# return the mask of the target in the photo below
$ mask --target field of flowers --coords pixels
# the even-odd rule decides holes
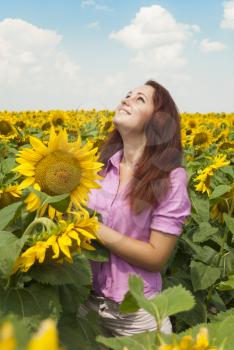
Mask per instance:
[[[98,174],[103,165],[98,160],[100,146],[114,128],[112,121],[114,112],[106,110],[94,110],[0,112],[0,325],[0,350],[79,350],[109,349],[125,350],[234,350],[233,324],[234,320],[234,114],[217,113],[199,114],[181,114],[182,137],[184,160],[188,176],[188,188],[192,206],[191,216],[186,220],[182,233],[172,257],[162,272],[164,282],[162,295],[148,301],[144,298],[142,280],[136,276],[129,277],[129,292],[121,305],[121,312],[132,312],[142,307],[152,314],[159,325],[166,316],[170,316],[173,324],[173,335],[164,335],[159,331],[127,337],[106,338],[100,335],[100,321],[95,313],[91,312],[84,318],[77,314],[78,307],[89,295],[92,279],[89,260],[104,261],[108,259],[108,252],[97,242],[96,235],[100,215],[86,207],[89,190],[100,186],[95,181],[101,178]]]

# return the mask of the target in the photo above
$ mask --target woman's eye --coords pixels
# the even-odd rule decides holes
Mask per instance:
[[[141,101],[145,102],[143,98],[142,97],[138,97],[138,100],[141,99]]]

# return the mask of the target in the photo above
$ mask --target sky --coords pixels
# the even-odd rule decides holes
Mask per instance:
[[[121,100],[131,90],[142,85],[149,79],[155,80],[166,88],[173,98],[180,112],[234,112],[234,1],[206,0],[117,0],[39,0],[0,0],[0,110],[40,110],[61,109],[65,110],[78,109],[107,109],[114,110]]]

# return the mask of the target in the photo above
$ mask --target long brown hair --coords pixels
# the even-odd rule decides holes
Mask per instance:
[[[169,92],[160,84],[153,80],[148,80],[145,84],[154,88],[153,100],[154,104],[154,111],[149,122],[145,124],[144,129],[146,137],[146,144],[144,150],[133,175],[133,178],[130,183],[130,190],[127,195],[131,209],[137,215],[150,206],[156,208],[161,200],[167,193],[170,187],[170,180],[169,175],[172,170],[178,167],[182,167],[183,155],[183,151],[181,139],[181,134],[180,117],[178,109]],[[117,129],[114,129],[100,149],[100,153],[99,160],[106,165],[109,158],[120,149],[123,149],[123,141],[121,135]]]

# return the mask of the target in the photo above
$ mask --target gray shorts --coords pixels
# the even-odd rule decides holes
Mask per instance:
[[[145,310],[141,308],[136,312],[132,313],[121,313],[119,310],[119,303],[118,303],[107,298],[95,295],[91,293],[89,299],[85,303],[81,305],[78,311],[78,315],[85,316],[89,310],[93,310],[97,312],[101,318],[101,326],[103,331],[103,335],[107,337],[122,336],[128,335],[129,336],[146,331],[152,331],[157,329],[157,325],[155,321],[154,317]],[[172,326],[169,317],[164,319],[161,328],[161,332],[168,334],[172,333]]]

